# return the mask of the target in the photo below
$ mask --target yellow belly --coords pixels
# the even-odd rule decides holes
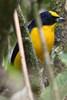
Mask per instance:
[[[21,63],[20,52],[18,52],[14,60],[14,67],[18,68],[16,69],[21,69]]]
[[[36,54],[39,60],[40,59],[42,63],[43,59],[43,54],[41,42],[39,35],[38,28],[34,28],[33,30],[32,28],[31,34],[30,32],[31,36],[30,34],[32,42],[35,50],[36,52]],[[42,28],[44,33],[44,37],[46,40],[47,47],[49,52],[50,52],[54,44],[54,25],[50,26],[43,26]],[[20,53],[18,52],[15,58],[14,63],[15,66],[20,69],[21,67]]]
[[[43,60],[43,54],[41,42],[39,35],[38,28],[34,28],[31,32],[31,37],[34,48],[36,52],[36,54],[39,60],[40,59],[42,62]],[[46,41],[48,51],[50,52],[51,51],[54,44],[54,31],[53,27],[49,26],[51,27],[45,26],[42,27],[44,33],[44,37]]]

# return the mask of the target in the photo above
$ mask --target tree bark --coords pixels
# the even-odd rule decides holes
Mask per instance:
[[[59,48],[61,52],[67,53],[67,12],[65,10],[65,4],[66,0],[52,0],[51,3],[51,7],[50,5],[51,9],[51,10],[56,11],[59,15],[64,17],[65,18],[65,22],[61,23],[62,24],[58,25],[58,30],[62,30],[59,32],[57,30],[56,35],[55,37],[57,37],[57,35],[58,35],[60,39],[59,46]],[[55,54],[54,63],[54,70],[55,74],[62,72],[65,68],[66,69],[65,65],[60,61],[57,54]],[[57,43],[56,46],[58,45]],[[57,33],[57,32],[58,32],[59,33]]]

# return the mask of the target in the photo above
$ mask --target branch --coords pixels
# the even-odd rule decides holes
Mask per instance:
[[[14,15],[14,19],[16,30],[17,37],[20,51],[21,60],[23,73],[24,73],[25,82],[29,96],[30,100],[34,100],[33,97],[30,85],[28,74],[27,67],[25,59],[24,51],[23,46],[23,42],[21,36],[22,38],[21,34],[19,22],[17,11],[15,9]]]
[[[39,29],[39,33],[41,41],[43,52],[44,56],[44,60],[46,65],[45,67],[48,79],[52,86],[53,92],[52,90],[53,97],[54,95],[54,100],[60,100],[60,98],[57,84],[56,83],[54,80],[54,75],[52,67],[54,65],[51,65],[50,57],[47,49],[46,42],[43,35],[42,25],[40,17],[38,12],[38,8],[37,1],[35,0],[33,0],[33,4],[34,14],[36,18],[36,22]]]
[[[67,13],[67,0],[66,0],[65,5],[65,9]]]
[[[28,67],[30,68],[35,66],[36,67],[39,65],[38,60],[36,56],[35,52],[33,48],[32,41],[31,42],[29,31],[27,27],[26,21],[24,17],[23,12],[22,13],[21,9],[19,5],[17,10],[18,12],[18,14],[20,25],[21,30],[22,34],[21,32],[22,35],[24,47],[25,54],[26,58],[27,66]]]
[[[38,87],[39,86],[40,87],[40,91],[43,90],[44,84],[42,79],[41,70],[40,72],[41,66],[37,58],[33,45],[31,40],[29,31],[27,27],[27,23],[23,14],[23,12],[20,7],[21,6],[18,6],[18,10],[17,8],[19,18],[20,26],[22,34],[24,48],[26,61],[29,73],[30,76],[32,74],[34,76],[34,79],[30,78],[31,82],[34,84],[35,84],[33,80],[37,80],[36,79],[35,77],[38,76],[37,82],[38,82],[40,83],[36,86]],[[32,73],[32,72],[33,72],[34,73]]]

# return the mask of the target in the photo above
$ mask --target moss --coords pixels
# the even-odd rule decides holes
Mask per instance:
[[[58,37],[59,35],[60,41],[59,40],[58,45],[56,44],[58,43],[55,43],[55,50],[56,48],[56,47],[59,46],[59,47],[58,51],[60,48],[60,52],[62,52],[67,53],[67,37],[66,39],[67,35],[66,29],[67,30],[66,28],[67,24],[66,25],[67,21],[65,21],[64,23],[63,21],[62,25],[61,23],[56,30],[60,30],[60,32],[56,31],[56,39],[58,34]],[[67,17],[65,16],[67,16],[64,8],[65,4],[65,0],[52,0],[50,5],[50,9],[57,12],[57,14],[58,12],[60,16],[62,16],[67,20]],[[66,69],[66,68],[63,63],[59,60],[58,56],[57,56],[59,51],[55,54],[54,63],[54,70],[55,74],[57,74],[61,72]],[[57,32],[58,32],[58,33],[57,34]]]

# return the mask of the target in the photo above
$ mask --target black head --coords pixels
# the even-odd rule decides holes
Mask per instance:
[[[42,21],[42,25],[48,25],[46,26],[50,25],[54,25],[52,24],[57,23],[64,21],[64,18],[60,17],[56,12],[50,11],[44,11],[40,13],[40,16]],[[28,27],[29,31],[33,30],[31,29],[37,26],[36,23],[35,19],[33,19],[29,25]]]

